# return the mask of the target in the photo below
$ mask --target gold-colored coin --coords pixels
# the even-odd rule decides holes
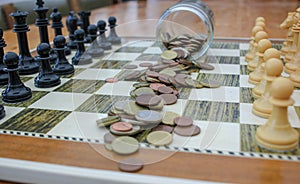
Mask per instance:
[[[166,111],[163,115],[162,123],[168,125],[174,125],[174,120],[175,118],[181,116],[178,114],[170,111]]]
[[[124,111],[126,114],[134,116],[135,115],[137,111],[143,110],[147,109],[143,107],[138,105],[133,101],[128,101],[128,102],[124,107]]]
[[[222,84],[219,82],[214,80],[206,79],[201,79],[200,82],[204,87],[213,88],[217,88],[221,86]]]
[[[174,70],[169,69],[165,69],[161,71],[160,70],[159,74],[165,75],[173,77],[176,75],[176,72],[172,71]]]
[[[97,126],[100,127],[108,126],[112,124],[121,120],[122,119],[118,116],[107,116],[109,117],[102,118],[98,120],[96,120]]]
[[[177,58],[177,53],[175,51],[169,50],[164,51],[161,55],[161,56],[164,60],[165,59],[171,60]]]

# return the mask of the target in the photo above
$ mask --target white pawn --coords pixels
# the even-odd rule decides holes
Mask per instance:
[[[294,105],[294,100],[290,98],[293,92],[294,86],[290,80],[282,77],[279,77],[273,81],[271,88],[271,96],[269,100],[273,105],[273,110],[271,115],[267,122],[263,125],[257,128],[256,134],[255,138],[258,146],[271,150],[283,152],[281,151],[292,151],[298,149],[299,139],[299,132],[291,127],[290,123],[288,119],[288,111],[287,113],[288,106]]]
[[[254,55],[253,56],[253,57],[248,58],[244,58],[247,59],[247,62],[250,62],[257,58],[259,56],[256,56],[258,42],[263,39],[267,39],[268,38],[268,34],[264,31],[259,31],[255,34],[254,38],[252,48],[253,46],[253,51],[252,51]]]
[[[290,76],[290,80],[293,82],[294,86],[300,88],[300,67],[298,67],[295,72],[293,72]]]
[[[264,75],[266,75],[265,66],[265,62],[270,59],[273,58],[281,59],[280,58],[280,53],[277,49],[273,48],[268,48],[264,53],[263,57],[264,63],[261,64],[261,69],[263,73],[263,75],[262,76],[258,75],[257,81],[261,80],[260,81],[253,89],[252,92],[253,97],[256,99],[260,97],[264,92],[266,84],[266,80],[264,79]]]
[[[252,112],[256,115],[264,118],[268,118],[270,115],[272,111],[272,105],[269,101],[270,95],[270,91],[271,85],[273,80],[281,76],[281,74],[283,70],[283,64],[281,60],[280,59],[272,58],[266,62],[265,66],[266,72],[266,76],[265,74],[264,78],[266,81],[266,86],[263,94],[261,97],[254,101],[253,106]]]
[[[249,44],[249,48],[247,54],[245,56],[245,61],[247,62],[253,59],[254,58],[256,53],[254,52],[256,52],[254,44],[255,44],[255,34],[260,31],[263,31],[264,30],[263,27],[259,26],[254,26],[252,30],[251,42],[250,40]]]

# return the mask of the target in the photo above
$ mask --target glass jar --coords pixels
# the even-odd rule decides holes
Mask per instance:
[[[185,49],[189,54],[192,59],[197,59],[204,55],[207,51],[213,41],[214,35],[214,16],[212,10],[204,3],[198,0],[182,0],[169,8],[162,14],[158,22],[156,30],[156,38],[163,50],[167,49],[171,49],[179,47]]]

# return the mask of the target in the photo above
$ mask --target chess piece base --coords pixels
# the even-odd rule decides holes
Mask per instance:
[[[120,44],[121,44],[121,38],[117,37],[109,37],[108,36],[107,41],[113,44],[117,44],[115,45]]]
[[[286,63],[284,71],[289,74],[290,74],[296,71],[296,70],[299,66],[295,64],[291,63]]]
[[[263,118],[269,118],[271,114],[272,110],[272,104],[270,104],[267,98],[264,95],[262,96],[258,99],[254,101],[252,111],[254,114]]]
[[[74,72],[74,67],[70,64],[66,63],[68,64],[61,64],[57,66],[54,66],[53,69],[54,73],[56,73],[58,75],[66,75],[73,74]]]
[[[87,49],[87,54],[91,56],[97,58],[95,57],[100,57],[104,55],[104,50],[101,48],[92,48],[88,50]]]
[[[45,76],[39,76],[34,79],[34,85],[39,88],[48,88],[56,86],[60,84],[61,82],[60,78],[55,74],[49,74]]]
[[[92,57],[86,54],[83,55],[78,58],[72,58],[72,64],[75,65],[80,65],[91,64],[92,62]]]
[[[30,57],[28,58],[24,58],[23,62],[22,63],[21,65],[19,61],[19,74],[22,75],[29,75],[37,73],[39,70],[39,65],[35,60],[34,58]]]
[[[105,50],[111,50],[112,48],[112,44],[109,42],[103,42],[99,44],[100,47]]]
[[[256,86],[252,89],[252,94],[255,99],[260,98],[264,92],[264,91],[266,87],[266,81],[264,80],[262,81]]]
[[[12,86],[8,87],[5,91],[2,92],[2,100],[7,103],[15,103],[25,101],[31,98],[32,97],[32,93],[30,88],[26,87],[23,85],[19,86]]]

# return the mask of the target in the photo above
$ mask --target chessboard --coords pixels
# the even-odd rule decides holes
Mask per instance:
[[[136,81],[123,80],[127,74],[135,70],[144,70],[143,66],[135,69],[124,69],[125,65],[132,64],[138,65],[143,62],[156,64],[162,51],[154,39],[134,38],[122,38],[122,45],[114,46],[111,51],[105,51],[105,55],[101,58],[93,59],[93,63],[85,65],[76,65],[74,74],[61,77],[61,85],[51,88],[37,88],[33,85],[36,74],[32,75],[21,76],[22,81],[33,91],[32,99],[24,102],[11,104],[3,103],[7,115],[0,122],[0,133],[5,134],[71,141],[86,142],[96,144],[104,144],[103,136],[108,130],[97,127],[96,120],[107,116],[110,109],[117,101],[131,99],[130,93]],[[215,70],[196,70],[191,72],[191,77],[195,80],[206,78],[221,82],[222,86],[218,88],[185,88],[179,89],[178,103],[164,107],[163,111],[172,111],[184,116],[192,117],[195,124],[201,128],[201,134],[191,137],[184,137],[173,134],[173,142],[167,146],[153,146],[143,141],[139,145],[144,148],[199,153],[281,160],[300,161],[300,151],[277,153],[259,148],[255,141],[255,134],[258,126],[263,124],[268,120],[255,116],[252,112],[252,105],[254,101],[251,90],[255,86],[248,82],[247,66],[244,57],[248,49],[249,44],[240,40],[225,41],[216,39],[210,48],[206,57],[201,59],[214,66]],[[288,116],[292,126],[298,131],[300,130],[300,90],[296,88],[292,96],[295,101],[294,106],[288,108]],[[118,83],[108,83],[104,80],[111,77],[118,78]],[[275,48],[280,49],[281,44],[272,44]],[[70,61],[74,53],[67,57]],[[0,86],[3,91],[5,86]]]

